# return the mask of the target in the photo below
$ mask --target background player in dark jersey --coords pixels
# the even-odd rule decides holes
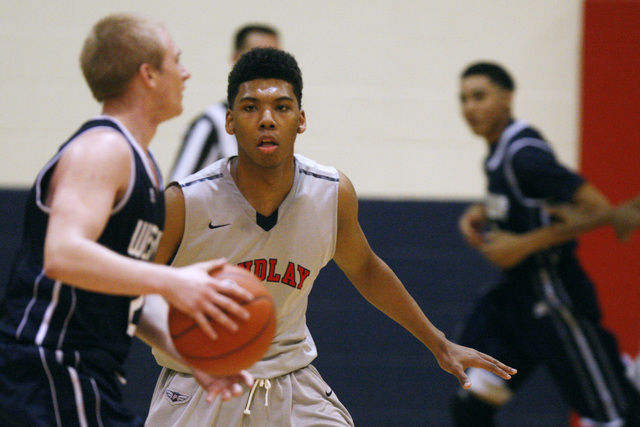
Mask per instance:
[[[220,267],[224,261],[214,260],[178,269],[152,263],[164,225],[164,199],[160,173],[148,148],[159,124],[181,113],[184,84],[191,74],[179,61],[180,51],[162,24],[130,15],[111,15],[98,22],[87,36],[81,55],[82,70],[95,98],[103,104],[102,115],[88,121],[66,142],[39,175],[27,199],[23,242],[11,271],[4,299],[0,306],[0,425],[117,426],[142,425],[142,421],[122,404],[118,381],[124,379],[122,367],[138,322],[137,335],[169,355],[176,356],[165,326],[157,322],[158,316],[144,304],[143,294],[154,294],[193,316],[210,334],[216,335],[205,317],[217,318],[232,330],[235,325],[224,312],[245,315],[246,311],[229,297],[250,298],[247,292],[212,279],[208,272]],[[221,394],[225,399],[242,391],[239,381],[249,385],[252,377],[243,375],[218,379],[195,373],[212,395]]]
[[[501,66],[490,63],[475,63],[462,72],[460,97],[463,115],[473,132],[487,140],[489,152],[483,166],[489,182],[486,203],[470,206],[459,220],[460,229],[466,241],[504,271],[504,280],[482,297],[467,320],[459,342],[491,354],[520,371],[509,383],[479,370],[469,370],[472,387],[459,393],[454,400],[452,410],[456,425],[480,426],[492,425],[495,410],[508,401],[539,364],[547,368],[571,407],[596,425],[638,425],[640,406],[638,392],[626,378],[614,337],[600,325],[601,315],[594,287],[579,264],[575,254],[577,229],[551,221],[547,205],[557,203],[571,203],[583,211],[599,216],[608,210],[608,201],[595,187],[557,162],[551,148],[538,131],[523,121],[513,119],[511,109],[514,81]]]

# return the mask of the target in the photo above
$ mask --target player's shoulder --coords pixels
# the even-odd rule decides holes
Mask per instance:
[[[541,155],[544,156],[552,155],[552,148],[539,130],[527,122],[522,120],[518,120],[510,125],[504,133],[511,131],[508,146],[507,155],[512,158],[525,156],[528,157]]]
[[[96,127],[88,130],[79,135],[68,143],[64,151],[63,156],[76,158],[80,161],[86,162],[99,161],[103,162],[116,161],[114,162],[129,160],[132,155],[132,149],[130,143],[122,133],[114,129],[103,127]]]
[[[189,187],[193,187],[206,182],[223,178],[223,168],[225,168],[230,158],[223,158],[205,167],[198,171],[179,180],[171,182],[170,184],[178,184],[181,188]]]
[[[303,174],[321,179],[338,182],[339,180],[339,171],[335,167],[322,164],[314,160],[300,154],[294,154],[296,165],[301,173]]]

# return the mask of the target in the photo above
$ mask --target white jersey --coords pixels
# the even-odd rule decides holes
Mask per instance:
[[[277,311],[277,328],[273,343],[262,360],[255,364],[249,371],[257,378],[272,378],[283,375],[308,365],[317,355],[316,347],[306,325],[306,313],[309,293],[319,272],[333,257],[337,237],[338,171],[334,168],[321,165],[296,153],[295,158],[295,175],[292,188],[276,212],[270,218],[258,214],[241,194],[230,173],[228,158],[223,159],[180,181],[185,200],[185,226],[183,238],[173,262],[173,266],[182,266],[215,258],[225,257],[231,263],[247,268],[261,278],[272,295]]]

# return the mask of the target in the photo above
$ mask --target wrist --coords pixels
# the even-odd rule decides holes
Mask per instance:
[[[177,281],[172,279],[175,269],[171,267],[163,265],[154,265],[154,268],[157,268],[157,272],[156,277],[152,285],[153,291],[149,293],[155,293],[160,295],[165,298],[165,301],[169,299],[173,284]]]

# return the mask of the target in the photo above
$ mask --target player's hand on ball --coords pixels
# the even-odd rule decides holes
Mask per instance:
[[[240,303],[251,300],[253,296],[250,292],[231,282],[214,278],[212,274],[226,266],[225,260],[221,259],[198,263],[189,266],[171,269],[179,276],[175,279],[175,286],[171,286],[165,297],[170,304],[192,317],[211,339],[216,339],[218,335],[211,325],[211,320],[232,331],[236,331],[239,325],[232,319],[230,314],[240,319],[249,319],[249,313]]]
[[[438,354],[436,354],[436,358],[441,368],[457,377],[462,387],[467,389],[471,386],[471,382],[465,372],[466,369],[471,367],[480,368],[493,373],[506,380],[510,379],[512,375],[516,374],[517,370],[508,366],[494,358],[490,356],[473,349],[455,344],[447,340],[444,349]]]
[[[219,377],[210,375],[194,368],[193,375],[198,382],[207,392],[207,402],[211,403],[219,395],[223,401],[242,395],[243,391],[243,386],[250,388],[253,384],[254,380],[252,375],[248,371],[243,370],[236,374],[227,376]]]
[[[177,352],[191,366],[212,375],[222,377],[235,374],[250,367],[263,357],[272,344],[277,325],[277,315],[271,294],[268,289],[259,278],[247,269],[226,264],[221,268],[209,273],[219,280],[222,287],[219,292],[223,292],[227,289],[242,288],[250,292],[252,299],[245,301],[238,301],[250,314],[250,318],[244,319],[235,316],[231,313],[225,313],[238,324],[238,329],[232,331],[216,323],[216,319],[210,318],[210,324],[216,329],[218,338],[212,340],[193,318],[175,307],[170,306],[168,316],[169,333]]]

